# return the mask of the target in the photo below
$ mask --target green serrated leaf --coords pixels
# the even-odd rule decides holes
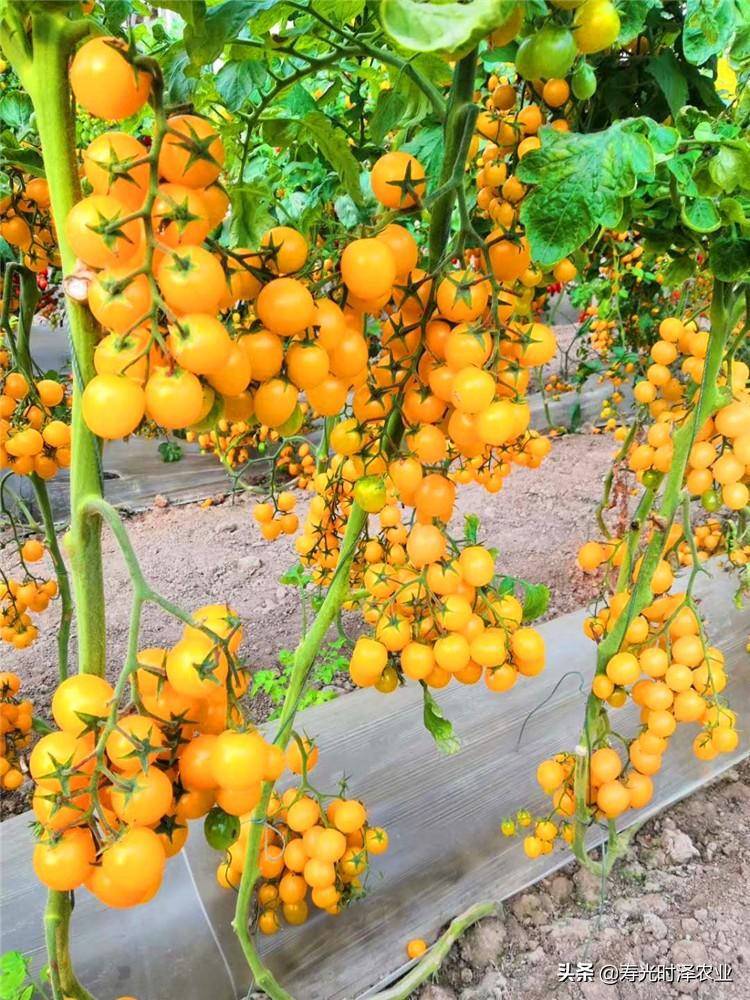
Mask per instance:
[[[580,427],[582,423],[582,409],[580,401],[577,400],[572,407],[568,425],[568,429],[574,434]]]
[[[159,0],[157,7],[175,12],[187,23],[193,25],[197,21],[201,21],[205,15],[206,9],[205,0]]]
[[[521,181],[534,186],[524,199],[520,215],[531,247],[532,259],[543,266],[551,266],[580,247],[599,227],[616,228],[623,215],[625,198],[636,190],[638,182],[654,179],[655,155],[647,137],[645,119],[627,119],[615,123],[603,132],[584,134],[558,132],[550,127],[541,129],[542,147],[526,155],[518,166],[517,175]]]
[[[464,538],[468,545],[475,545],[477,542],[480,523],[476,514],[469,514],[465,516],[464,523]]]
[[[735,198],[722,198],[719,203],[719,210],[726,222],[737,223],[742,226],[750,225],[750,219],[746,216],[741,202]]]
[[[365,8],[365,0],[314,0],[314,8],[317,13],[335,24],[342,25],[361,15]]]
[[[717,208],[713,201],[704,197],[683,200],[681,215],[682,220],[687,227],[696,232],[704,234],[717,230],[721,225],[721,218]]]
[[[370,133],[375,143],[382,144],[387,134],[395,129],[401,121],[407,106],[406,96],[399,90],[389,89],[380,92],[372,115],[369,123]]]
[[[714,240],[711,244],[709,254],[709,261],[710,269],[719,280],[730,282],[741,281],[750,281],[750,238],[729,236],[722,236]]]
[[[15,997],[28,976],[29,958],[19,952],[11,951],[0,955],[0,997]]]
[[[688,101],[688,84],[674,52],[670,49],[664,49],[656,55],[650,56],[646,63],[645,70],[657,83],[666,100],[672,115],[676,116]]]
[[[277,0],[224,0],[226,1],[210,8],[204,16],[186,25],[183,40],[191,63],[195,66],[201,66],[211,62],[220,56],[223,48],[227,42],[236,37],[249,20],[261,11],[265,11],[274,6]]]
[[[15,131],[25,130],[33,111],[33,104],[30,97],[22,91],[12,91],[0,97],[0,120]]]
[[[736,145],[723,145],[719,147],[715,156],[710,160],[709,167],[710,176],[717,186],[726,193],[730,193],[738,187],[745,189],[750,189],[750,148]]]
[[[516,0],[475,0],[471,3],[445,2],[419,2],[415,0],[380,0],[380,19],[386,35],[399,46],[407,50],[417,52],[443,52],[447,54],[457,54],[470,49],[494,29],[501,27],[512,14],[517,6]]]
[[[404,151],[412,153],[424,166],[428,181],[428,191],[431,187],[430,180],[434,181],[439,176],[444,150],[444,140],[442,127],[436,125],[422,129],[416,134],[414,138],[401,147]]]
[[[258,244],[263,233],[276,222],[268,207],[272,199],[272,192],[267,186],[258,183],[233,186],[229,191],[232,207],[230,223],[230,234],[235,245],[244,246],[252,246]]]
[[[351,197],[346,194],[338,196],[334,201],[334,209],[336,216],[345,228],[352,229],[359,223],[359,210]]]
[[[333,126],[324,113],[317,111],[310,111],[297,124],[299,133],[314,144],[338,175],[345,189],[355,203],[361,204],[362,196],[360,185],[360,167],[347,142],[345,134]]]
[[[174,441],[164,441],[159,444],[158,449],[160,455],[164,463],[175,463],[181,460],[183,456],[183,451],[180,445]]]
[[[617,40],[620,45],[624,45],[631,41],[643,32],[650,11],[657,8],[662,9],[662,0],[616,0],[616,6],[620,19],[620,32]]]
[[[549,606],[550,596],[550,590],[545,584],[534,584],[522,579],[521,584],[524,591],[523,616],[523,621],[528,622],[533,621],[538,618],[546,612]]]
[[[215,86],[228,110],[237,111],[262,86],[267,78],[267,70],[260,60],[246,59],[244,60],[231,60],[222,66],[215,78]]]
[[[447,754],[456,754],[462,747],[459,740],[455,735],[452,724],[445,718],[439,705],[434,698],[426,685],[422,683],[424,702],[423,718],[425,727],[434,738],[438,751]]]
[[[662,271],[665,287],[674,287],[678,286],[692,277],[695,271],[695,261],[693,257],[685,255],[672,259],[666,267]]]
[[[686,0],[685,17],[682,36],[682,48],[686,60],[694,65],[703,65],[714,55],[721,54],[727,49],[734,33],[735,25],[735,9],[733,0]]]

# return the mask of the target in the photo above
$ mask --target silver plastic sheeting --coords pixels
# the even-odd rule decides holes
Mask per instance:
[[[462,753],[449,757],[439,754],[421,723],[421,690],[413,683],[389,696],[367,689],[304,712],[298,727],[320,740],[320,762],[315,772],[316,787],[334,792],[342,771],[350,778],[350,792],[366,802],[371,822],[389,829],[389,853],[374,859],[368,898],[337,917],[317,913],[308,923],[261,940],[260,949],[277,977],[297,1000],[353,1000],[392,980],[406,968],[405,943],[417,935],[432,941],[446,922],[475,901],[505,898],[544,877],[571,858],[562,849],[531,862],[516,841],[500,836],[499,820],[521,808],[543,810],[546,801],[533,779],[540,760],[576,745],[593,664],[593,644],[582,635],[583,611],[541,625],[547,647],[548,669],[538,678],[523,678],[505,695],[456,684],[435,694],[462,742]],[[83,890],[76,897],[71,950],[79,977],[100,1000],[131,994],[141,1000],[231,1000],[244,996],[249,986],[247,967],[230,926],[235,896],[217,885],[214,875],[220,856],[204,843],[199,821],[193,825],[186,851],[169,862],[164,884],[155,900],[134,910],[108,911]],[[44,962],[42,921],[45,893],[32,876],[29,814],[1,824],[1,950],[20,949]],[[711,641],[724,650],[730,681],[724,693],[741,718],[750,714],[750,673],[745,649],[750,613],[733,605],[734,581],[720,572],[699,579],[698,592]],[[686,725],[672,739],[651,805],[628,819],[650,815],[684,797],[748,754],[745,748],[710,762],[697,761],[690,750],[697,726]],[[617,713],[617,730],[632,733],[637,723],[632,705]]]

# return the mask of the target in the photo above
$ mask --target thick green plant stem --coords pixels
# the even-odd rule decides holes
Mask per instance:
[[[437,972],[452,947],[464,932],[480,920],[498,914],[498,905],[492,901],[485,901],[473,905],[453,920],[447,929],[417,964],[393,986],[373,995],[371,1000],[406,1000],[429,978]]]
[[[473,107],[477,57],[477,50],[473,49],[456,64],[444,129],[444,157],[437,189],[449,184],[454,175],[464,132],[464,118],[468,110]],[[450,238],[453,208],[456,200],[456,186],[450,186],[436,201],[431,212],[429,247],[429,267],[432,271],[438,266],[444,254]]]
[[[94,1000],[94,998],[76,979],[70,959],[69,938],[70,920],[72,909],[72,893],[49,890],[44,919],[45,937],[49,959],[50,977],[54,1000],[61,1000],[68,997],[74,997],[78,1000]]]
[[[652,516],[653,532],[645,551],[629,601],[613,628],[598,646],[596,674],[604,673],[608,662],[620,649],[629,625],[653,599],[651,584],[664,550],[665,543],[684,495],[683,485],[690,452],[702,425],[719,409],[730,401],[731,393],[717,384],[732,327],[734,296],[730,285],[714,278],[710,318],[711,332],[698,399],[691,413],[674,434],[672,464],[665,478],[662,497],[656,516]],[[591,752],[605,731],[602,702],[591,693],[587,702],[584,725],[576,755],[575,774],[576,809],[573,851],[583,866],[601,874],[601,866],[589,858],[584,844],[590,818],[590,811],[586,801],[589,783],[589,763]],[[645,526],[654,501],[654,491],[646,490],[636,514],[637,530],[639,534]],[[622,573],[617,585],[620,590],[628,588],[630,574]],[[626,563],[632,560],[634,541],[630,538]]]
[[[68,61],[75,43],[91,29],[85,20],[70,21],[54,8],[36,4],[29,34],[13,6],[7,5],[0,22],[0,43],[33,103],[64,273],[69,276],[76,268],[76,259],[65,235],[64,219],[81,194],[75,157],[74,118],[67,73]],[[94,321],[85,306],[69,301],[67,306],[75,374],[73,399],[72,438],[70,551],[78,624],[78,669],[103,676],[106,664],[105,613],[99,518],[79,510],[79,500],[93,493],[101,495],[100,458],[97,439],[87,430],[81,413],[80,394],[93,372],[93,352],[96,341]],[[91,1000],[91,995],[79,984],[73,971],[69,950],[69,927],[72,904],[70,895],[50,891],[45,919],[46,940],[50,966],[55,972],[52,982],[54,1000],[70,997]]]
[[[85,497],[102,493],[100,469],[101,461],[99,442],[86,426],[81,412],[80,399],[84,387],[94,373],[93,353],[96,342],[96,326],[86,306],[68,299],[67,308],[74,367],[70,485],[71,522],[66,544],[70,555],[76,608],[78,643],[78,668],[82,672],[104,675],[106,660],[105,612],[100,519],[82,509],[80,501]],[[85,29],[85,22],[71,22],[55,11],[37,10],[33,16],[33,61],[22,79],[34,105],[62,261],[65,276],[74,272],[77,261],[65,235],[64,219],[80,196],[78,172],[74,154],[74,119],[67,74],[67,64],[74,41]]]

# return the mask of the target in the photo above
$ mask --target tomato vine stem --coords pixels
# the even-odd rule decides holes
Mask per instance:
[[[709,418],[731,399],[717,383],[734,320],[733,311],[737,296],[731,285],[714,278],[710,319],[711,331],[701,384],[692,411],[673,436],[674,448],[672,463],[664,481],[664,489],[651,536],[646,548],[628,603],[612,629],[598,646],[596,673],[603,674],[609,661],[620,649],[629,625],[653,599],[651,585],[672,525],[684,496],[683,485],[690,452],[699,430]],[[589,857],[585,843],[591,812],[587,800],[589,788],[589,763],[592,751],[604,734],[605,714],[600,700],[592,693],[587,700],[584,723],[576,755],[574,784],[575,792],[575,809],[573,850],[581,865],[598,874],[609,872],[616,859],[622,854],[633,834],[632,829],[610,841],[610,849],[601,863]],[[637,540],[645,527],[656,497],[656,491],[645,489],[636,514],[636,525],[628,544],[628,551],[617,585],[618,593],[626,590],[629,583],[630,565]]]
[[[74,152],[74,119],[67,72],[68,59],[77,41],[89,32],[92,24],[84,20],[70,21],[60,13],[38,5],[33,11],[30,36],[11,8],[0,22],[0,43],[33,103],[53,214],[59,222],[57,235],[64,275],[74,272],[77,262],[66,236],[63,221],[81,194]],[[79,509],[82,497],[102,493],[99,443],[84,423],[79,397],[94,372],[93,353],[96,341],[96,326],[88,309],[68,299],[67,309],[74,366],[74,381],[71,452],[71,518],[68,539],[78,627],[78,670],[104,676],[106,661],[105,603],[99,518]],[[91,1000],[91,996],[76,979],[69,954],[69,930],[72,902],[69,894],[50,890],[45,915],[45,934],[54,1000],[70,997]]]

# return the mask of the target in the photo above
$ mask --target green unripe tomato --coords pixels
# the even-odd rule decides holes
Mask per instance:
[[[701,504],[706,511],[712,513],[718,511],[722,505],[722,499],[720,493],[714,489],[709,489],[701,497]]]
[[[586,100],[592,97],[597,88],[597,84],[596,75],[592,67],[586,61],[581,61],[574,72],[571,78],[571,88],[574,95],[578,100]]]
[[[516,71],[523,79],[530,80],[538,78],[534,48],[535,34],[522,40],[516,53],[515,62]]]
[[[663,477],[663,473],[653,469],[649,469],[644,472],[642,478],[643,485],[647,488],[653,490],[658,487]]]
[[[281,437],[289,437],[295,435],[300,429],[304,420],[304,416],[298,404],[292,413],[283,424],[278,427],[277,430]]]
[[[537,71],[537,76],[546,79],[564,79],[572,67],[578,53],[576,42],[571,31],[565,26],[547,23],[535,34],[533,51],[535,67]]]
[[[204,821],[204,835],[209,846],[216,850],[222,851],[226,850],[234,844],[240,836],[241,826],[239,817],[228,814],[216,805],[207,814]]]

